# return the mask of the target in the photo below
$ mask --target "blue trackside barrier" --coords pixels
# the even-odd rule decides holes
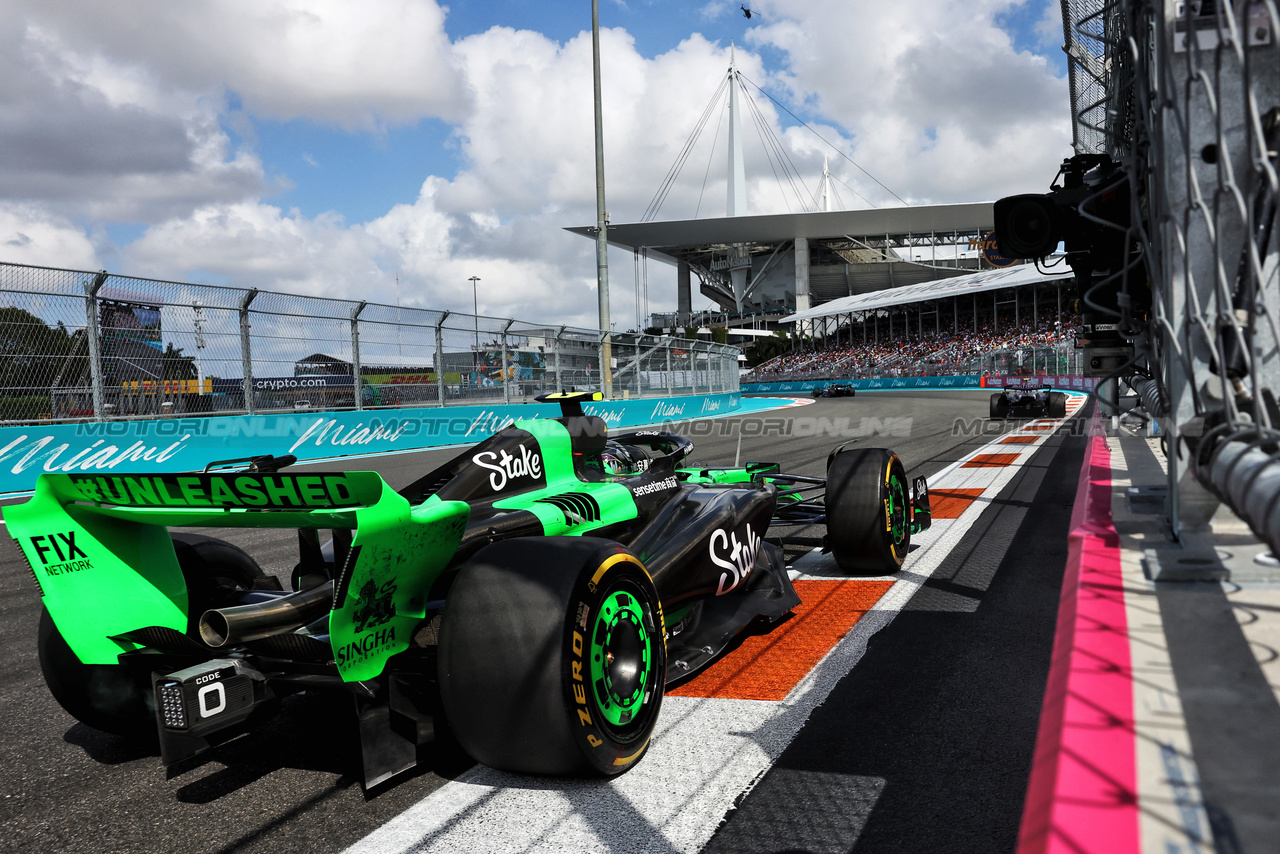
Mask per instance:
[[[894,377],[863,379],[798,381],[751,383],[741,383],[741,390],[743,394],[802,392],[810,392],[816,388],[821,388],[837,383],[854,385],[857,390],[894,389],[930,389],[979,388],[982,377],[976,375],[913,377]]]
[[[842,380],[825,380],[770,382],[745,382],[741,384],[741,394],[762,394],[807,392],[836,383],[850,383],[858,390],[901,389],[939,390],[944,389],[1001,388],[1007,380],[1017,380],[1023,378],[1013,377],[970,375],[911,377],[894,377]],[[1076,375],[1044,375],[1025,378],[1063,390],[1090,391],[1095,387],[1097,380]]]
[[[171,472],[200,470],[210,461],[268,454],[294,454],[301,460],[413,450],[477,442],[519,419],[558,417],[559,404],[500,404],[487,406],[295,413],[158,419],[0,427],[0,494],[31,491],[39,474],[46,472]],[[602,417],[611,429],[729,414],[741,408],[740,393],[591,403],[584,406],[586,413]]]

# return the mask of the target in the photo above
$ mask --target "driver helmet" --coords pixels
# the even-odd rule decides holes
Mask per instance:
[[[640,469],[640,460],[643,456],[636,453],[632,448],[609,440],[601,456],[602,465],[607,475],[614,476],[622,476],[638,473]]]
[[[622,457],[610,450],[605,450],[601,455],[601,461],[605,473],[611,476],[616,476],[628,474],[628,464]]]

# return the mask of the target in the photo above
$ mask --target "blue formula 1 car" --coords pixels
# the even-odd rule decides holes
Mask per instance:
[[[1011,414],[1057,418],[1066,417],[1066,395],[1061,392],[1055,392],[1050,385],[1035,385],[1031,381],[1019,382],[1015,381],[1006,385],[1001,391],[992,394],[990,398],[990,417],[1001,419],[1008,418]]]

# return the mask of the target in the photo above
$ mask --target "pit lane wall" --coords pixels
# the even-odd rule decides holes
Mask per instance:
[[[1092,391],[1096,384],[1096,379],[1075,375],[1049,375],[1030,377],[1015,377],[968,375],[950,376],[908,377],[889,377],[864,379],[767,382],[745,382],[741,384],[741,394],[766,394],[811,392],[816,388],[822,388],[834,384],[852,384],[857,390],[898,389],[917,389],[924,390],[1002,387],[1006,380],[1032,379],[1041,384],[1047,384],[1061,390]]]
[[[32,491],[38,476],[45,472],[165,472],[198,471],[211,461],[261,455],[295,455],[302,461],[353,455],[405,451],[478,442],[518,419],[559,417],[558,404],[502,404],[487,406],[320,412],[190,418],[175,418],[11,427],[0,427],[0,495]],[[584,410],[603,419],[611,429],[729,414],[741,407],[740,393],[730,393],[585,404]]]

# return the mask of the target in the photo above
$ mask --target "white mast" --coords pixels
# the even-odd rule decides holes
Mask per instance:
[[[728,170],[727,216],[743,216],[747,214],[746,201],[745,172],[742,144],[741,123],[737,101],[738,74],[736,69],[734,47],[731,42],[731,63],[729,69],[729,91]]]
[[[727,216],[745,216],[747,212],[744,159],[743,155],[741,123],[738,107],[738,73],[736,69],[735,49],[731,41],[731,61],[729,69],[729,103]],[[735,244],[732,250],[730,277],[737,313],[741,315],[751,266],[744,244]]]
[[[830,189],[831,175],[829,171],[828,158],[824,153],[824,168],[821,187],[821,210],[825,212],[831,210],[830,203]]]

